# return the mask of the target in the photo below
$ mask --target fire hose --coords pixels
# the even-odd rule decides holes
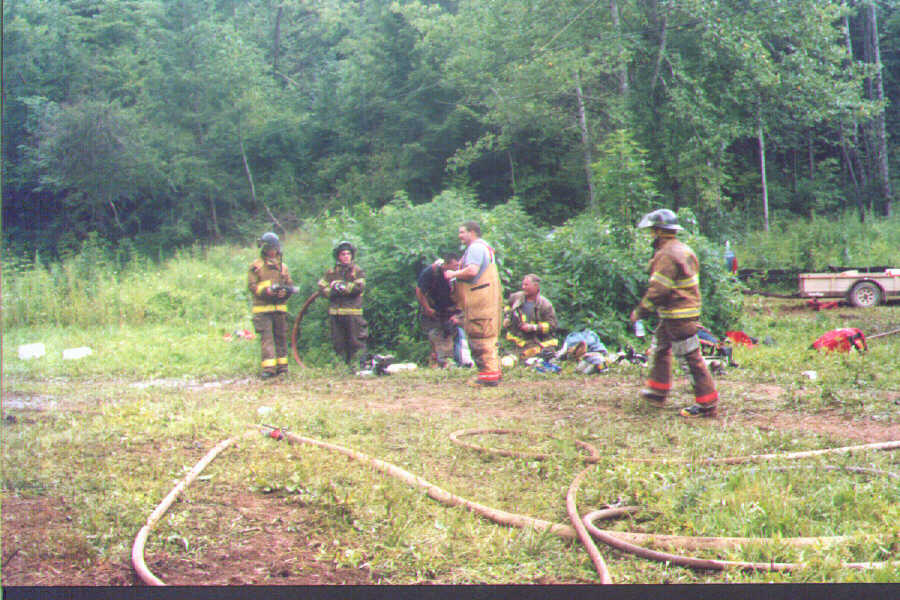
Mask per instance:
[[[567,511],[573,526],[555,523],[490,507],[458,496],[400,467],[346,447],[302,436],[266,425],[261,425],[239,436],[224,440],[207,453],[171,491],[151,514],[135,538],[132,550],[132,563],[140,579],[148,585],[166,585],[163,581],[151,572],[144,560],[144,547],[151,531],[178,496],[218,454],[237,441],[262,432],[277,440],[286,439],[290,442],[311,445],[342,454],[368,465],[380,472],[395,477],[410,486],[422,490],[430,497],[448,506],[461,506],[498,524],[547,531],[566,539],[579,539],[589,554],[602,583],[612,583],[607,567],[591,536],[617,549],[648,559],[668,562],[695,569],[719,570],[730,569],[790,571],[805,567],[803,563],[758,563],[704,559],[652,550],[638,544],[657,544],[689,548],[730,548],[744,544],[773,542],[765,538],[711,538],[688,536],[670,536],[598,529],[593,522],[602,518],[610,518],[636,512],[640,507],[621,507],[593,511],[580,518],[577,508],[577,492],[581,482],[599,460],[599,453],[592,445],[578,441],[578,445],[589,453],[588,466],[575,477],[567,492]],[[873,450],[894,450],[900,448],[900,440],[889,442],[784,454],[768,454],[707,460],[707,464],[736,464],[776,460],[791,460],[831,453],[848,453]],[[777,539],[780,543],[799,546],[847,540],[840,537],[791,538]],[[516,430],[482,429],[454,431],[450,437],[457,444],[462,437],[479,433],[524,433]],[[494,450],[465,443],[469,448],[511,456],[544,459],[546,455]],[[865,569],[880,568],[897,562],[843,563],[844,568]],[[639,459],[643,462],[689,463],[690,459]]]
[[[301,331],[301,325],[304,317],[307,311],[315,299],[319,297],[320,292],[316,291],[307,298],[297,315],[293,324],[291,335],[291,346],[294,358],[296,362],[300,367],[305,367],[299,355],[298,344]]]

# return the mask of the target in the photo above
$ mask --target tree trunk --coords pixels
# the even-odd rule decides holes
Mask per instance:
[[[764,133],[761,119],[758,124],[758,138],[761,178],[763,202],[764,229],[767,233],[769,230],[769,207],[766,174],[766,162]]]
[[[245,172],[250,186],[251,196],[254,206],[257,202],[257,198],[255,192],[255,187],[252,175],[247,158],[241,132],[240,123],[238,126],[238,137],[242,160]],[[284,234],[286,231],[271,211],[266,203],[262,203],[264,208],[272,221]]]
[[[208,200],[212,225],[212,232],[215,240],[217,241],[221,239],[221,234],[217,217],[217,210],[215,202],[214,194],[208,191]]]
[[[588,190],[588,206],[591,211],[595,210],[597,205],[596,200],[596,194],[593,182],[592,171],[592,158],[590,137],[586,119],[586,114],[582,88],[580,78],[580,74],[576,73],[576,93],[578,108],[578,120],[580,128],[584,155],[584,166]]]
[[[866,5],[867,40],[871,53],[871,63],[876,66],[875,75],[871,84],[872,99],[882,105],[882,108],[874,120],[873,126],[874,132],[876,167],[878,178],[879,190],[882,202],[882,214],[888,218],[891,214],[892,194],[887,153],[883,81],[882,74],[883,66],[880,59],[876,6],[873,1]]]
[[[849,162],[848,169],[856,174],[855,180],[858,194],[867,187],[869,179],[859,153],[859,124],[856,119],[851,113],[849,123],[851,130],[851,134],[848,147],[846,148],[845,153]],[[847,58],[844,66],[848,69],[852,67],[854,60],[849,17],[845,15],[843,19],[845,44],[847,53]],[[862,201],[861,196],[858,201]]]
[[[609,7],[613,28],[617,36],[621,41],[620,20],[617,0],[609,0]],[[628,85],[627,68],[624,64],[617,70],[617,77],[619,81],[619,94],[624,97],[628,91]],[[621,43],[619,43],[619,49],[621,52]]]
[[[273,72],[278,74],[278,64],[280,52],[280,29],[284,6],[283,5],[279,5],[276,17],[273,36]]]
[[[659,36],[660,37],[657,54],[657,57],[651,82],[651,91],[655,90],[661,71],[661,67],[665,53],[667,38],[668,7],[665,14],[662,17],[661,26]]]

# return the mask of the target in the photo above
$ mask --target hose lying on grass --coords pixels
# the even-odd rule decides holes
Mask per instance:
[[[219,453],[240,439],[263,432],[276,439],[286,439],[292,442],[311,445],[342,454],[368,465],[380,472],[396,477],[408,485],[422,490],[430,497],[448,506],[461,506],[498,524],[547,531],[566,539],[579,539],[589,554],[602,583],[612,583],[606,564],[593,542],[591,535],[613,547],[647,559],[669,562],[692,568],[720,570],[728,568],[786,571],[804,567],[803,563],[757,563],[703,559],[652,550],[638,544],[666,545],[670,547],[727,549],[746,544],[769,543],[777,540],[762,538],[726,538],[660,535],[597,529],[593,521],[636,512],[640,507],[624,507],[594,511],[579,519],[576,498],[580,483],[594,466],[589,466],[576,476],[567,492],[567,512],[574,526],[564,525],[493,508],[453,494],[395,465],[342,446],[262,425],[240,436],[223,441],[206,454],[172,490],[151,514],[135,539],[132,550],[132,561],[139,578],[148,585],[166,585],[147,568],[143,557],[145,544],[149,534],[177,497]],[[705,460],[709,464],[735,464],[778,460],[792,460],[831,453],[844,453],[868,450],[891,450],[900,448],[900,440],[875,444],[782,454],[755,455]],[[480,433],[521,434],[526,432],[498,429],[478,429],[453,432],[450,437],[456,443],[482,451],[534,459],[546,459],[546,455],[491,449],[460,442],[459,438]],[[831,537],[791,538],[778,539],[777,543],[798,546],[846,541],[848,537]],[[599,462],[599,452],[589,444],[579,441],[578,445],[589,453],[588,464]],[[877,568],[895,563],[844,563],[843,567],[859,569]],[[685,459],[640,459],[658,462],[692,462]]]

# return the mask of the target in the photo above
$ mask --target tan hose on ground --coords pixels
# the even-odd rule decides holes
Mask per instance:
[[[754,462],[763,462],[773,460],[793,460],[829,454],[844,453],[851,454],[855,452],[874,450],[891,450],[900,448],[900,440],[853,446],[787,453],[783,454],[765,454],[718,458],[689,459],[685,458],[636,458],[628,459],[634,462],[673,464],[742,464]]]
[[[666,560],[678,564],[673,558],[686,561],[685,566],[720,569],[732,566],[757,569],[764,565],[770,570],[774,564],[782,571],[801,566],[788,563],[744,563],[707,560],[655,552],[625,541],[630,539],[639,543],[657,543],[685,547],[727,548],[749,543],[769,541],[762,538],[701,538],[686,536],[669,536],[638,533],[600,530],[593,525],[593,520],[635,512],[638,507],[625,507],[592,512],[583,519],[581,527],[572,527],[492,508],[455,495],[397,466],[345,447],[279,430],[281,436],[293,442],[307,444],[334,451],[368,464],[380,472],[394,476],[411,486],[425,491],[428,496],[450,506],[463,506],[469,510],[499,524],[550,532],[567,539],[579,538],[584,542],[582,527],[606,543],[637,555],[656,560]],[[132,550],[132,562],[141,580],[150,585],[166,585],[147,568],[143,557],[144,547],[150,532],[178,496],[218,454],[238,440],[253,435],[258,431],[269,432],[275,428],[263,425],[238,437],[230,438],[220,443],[204,456],[164,499],[148,518],[146,523],[136,536]],[[748,459],[743,462],[753,462],[763,456],[778,458],[798,458],[830,452],[856,451],[862,449],[892,449],[900,447],[900,441],[783,455],[756,455],[749,457],[737,457],[727,460]],[[576,502],[577,489],[590,467],[581,472],[570,486],[567,496],[567,511],[574,524],[578,514]],[[611,581],[602,558],[594,545],[594,552],[588,549],[603,583]],[[849,538],[785,538],[778,542],[796,545],[805,545]],[[843,565],[852,568],[867,569],[895,563],[851,563]],[[597,462],[598,452],[591,446],[583,442],[576,443],[589,452],[588,462]],[[473,434],[473,432],[454,432],[454,439]],[[485,432],[511,433],[515,430],[477,430]],[[588,538],[587,549],[594,542]]]
[[[132,563],[140,579],[148,585],[161,586],[166,584],[151,572],[144,561],[144,547],[149,534],[177,497],[203,470],[216,456],[239,439],[258,434],[254,429],[240,436],[227,439],[221,442],[206,454],[191,470],[169,493],[151,514],[135,538],[132,550]]]
[[[665,562],[695,569],[714,570],[723,570],[731,568],[754,571],[789,571],[804,568],[805,563],[791,563],[728,561],[724,561],[709,559],[703,559],[682,555],[661,552],[652,550],[630,543],[615,536],[616,532],[598,529],[592,522],[596,520],[623,515],[623,509],[604,509],[590,512],[583,517],[584,524],[591,535],[614,548],[644,558],[661,562]],[[842,563],[842,568],[867,569],[879,568],[897,563],[880,562],[876,563]],[[627,507],[629,512],[633,512],[637,507]]]

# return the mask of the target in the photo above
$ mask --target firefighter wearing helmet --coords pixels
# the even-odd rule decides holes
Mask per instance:
[[[655,312],[661,321],[655,332],[656,342],[650,374],[641,396],[653,406],[663,408],[672,387],[672,354],[686,360],[692,377],[695,400],[694,404],[679,411],[682,417],[711,417],[717,414],[718,392],[701,353],[697,332],[700,328],[701,298],[699,283],[699,261],[691,249],[675,237],[682,229],[674,212],[667,209],[659,209],[646,214],[638,224],[639,228],[652,228],[654,253],[649,268],[650,276],[648,288],[640,302],[629,317],[634,322]]]
[[[248,275],[248,286],[252,299],[252,319],[255,330],[260,339],[261,353],[261,378],[266,379],[288,372],[287,309],[287,300],[294,288],[287,266],[283,263],[281,243],[277,235],[268,231],[257,240],[257,244],[260,249],[260,257],[251,263]]]
[[[359,354],[360,362],[365,361],[368,326],[363,316],[363,296],[366,284],[364,271],[355,263],[356,247],[348,241],[341,241],[333,250],[335,265],[327,270],[318,283],[319,290],[329,301],[329,318],[332,343],[336,353],[351,367],[355,355]]]

